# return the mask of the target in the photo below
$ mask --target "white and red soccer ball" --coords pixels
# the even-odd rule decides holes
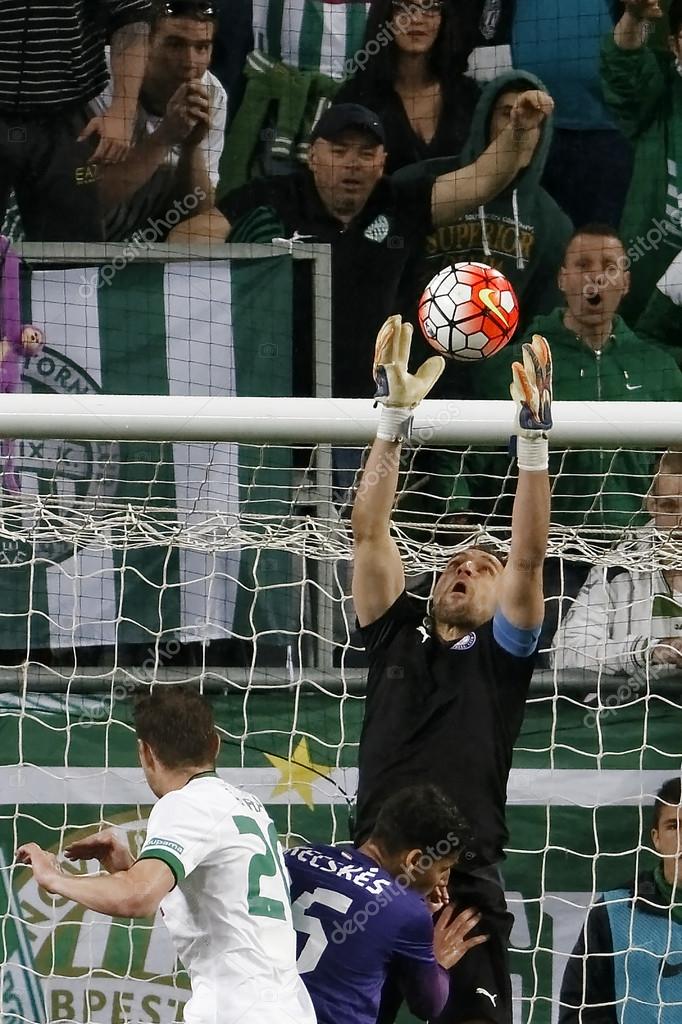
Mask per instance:
[[[460,263],[444,268],[428,284],[419,302],[418,317],[421,329],[428,342],[439,354],[459,360],[475,360],[490,357],[506,345],[515,332],[519,318],[518,300],[510,283],[500,271],[483,263]]]

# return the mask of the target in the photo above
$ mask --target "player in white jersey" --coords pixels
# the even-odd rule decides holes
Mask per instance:
[[[37,882],[45,891],[73,900],[94,911],[121,917],[148,917],[160,908],[175,948],[191,979],[192,995],[184,1010],[185,1024],[316,1024],[313,1006],[296,969],[296,939],[291,916],[288,881],[274,824],[258,799],[221,781],[214,770],[219,744],[210,707],[198,693],[183,687],[157,688],[136,704],[135,722],[140,760],[149,786],[159,799],[151,813],[145,840],[138,859],[109,831],[73,843],[65,852],[70,860],[97,858],[109,874],[80,876],[62,872],[56,856],[31,843],[18,848],[17,861],[31,865]]]

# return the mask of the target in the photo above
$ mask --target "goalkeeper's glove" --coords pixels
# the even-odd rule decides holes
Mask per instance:
[[[551,403],[552,399],[552,363],[550,347],[546,339],[536,333],[531,342],[522,345],[523,363],[513,362],[512,367],[512,381],[509,392],[517,405],[516,434],[516,454],[519,468],[529,471],[540,471],[548,469],[548,446],[547,433],[552,427]]]
[[[396,441],[409,438],[410,434],[414,409],[430,391],[444,370],[445,360],[440,356],[430,357],[414,375],[407,371],[413,329],[411,324],[403,324],[400,315],[394,315],[387,319],[378,333],[375,347],[373,373],[377,388],[375,399],[382,407],[377,433],[377,437],[385,440]]]

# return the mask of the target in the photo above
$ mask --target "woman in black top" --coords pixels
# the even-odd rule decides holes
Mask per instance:
[[[478,0],[373,0],[368,17],[364,46],[355,57],[356,74],[341,87],[334,102],[358,102],[378,114],[386,132],[388,153],[387,172],[391,173],[409,164],[434,157],[458,155],[467,137],[479,92],[476,82],[464,75],[477,36]]]

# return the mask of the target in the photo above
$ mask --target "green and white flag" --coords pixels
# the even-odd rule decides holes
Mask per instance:
[[[340,80],[346,73],[346,63],[362,47],[368,6],[363,0],[288,0],[253,0],[253,33],[255,46],[271,58],[282,62],[301,71],[318,72]]]
[[[14,459],[22,483],[20,501],[30,508],[20,530],[2,531],[0,545],[4,582],[0,604],[0,647],[13,649],[153,642],[159,634],[173,632],[180,641],[221,638],[232,634],[237,603],[240,551],[220,549],[220,540],[204,547],[154,542],[168,523],[190,528],[214,516],[224,530],[238,518],[240,470],[237,444],[182,444],[16,440]],[[25,283],[24,318],[46,330],[46,347],[24,365],[23,386],[35,393],[128,394],[134,406],[143,394],[211,396],[289,394],[291,385],[291,268],[288,256],[239,266],[229,261],[34,271]],[[68,511],[71,506],[90,512],[93,524],[85,543],[70,536]],[[64,512],[61,535],[35,516],[35,497]],[[127,505],[143,508],[151,541],[124,520]],[[117,511],[112,529],[100,528],[102,509]],[[5,492],[3,520],[17,505],[17,496]]]

